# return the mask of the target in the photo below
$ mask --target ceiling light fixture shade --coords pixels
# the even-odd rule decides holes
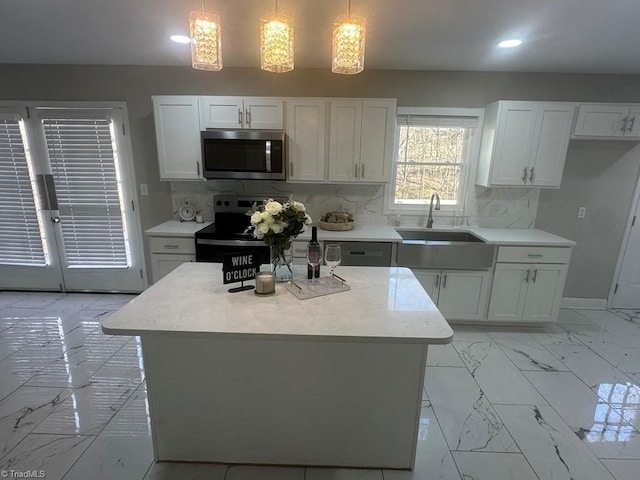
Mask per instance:
[[[191,42],[192,68],[201,70],[218,71],[222,69],[221,31],[220,20],[217,15],[204,13],[204,7],[202,12],[191,12],[189,18]]]
[[[260,36],[261,68],[267,71],[281,73],[290,71],[294,69],[294,28],[293,21],[290,17],[277,13],[277,1],[276,4],[276,12],[260,18]]]
[[[349,1],[349,13],[336,18],[333,24],[332,63],[332,72],[342,74],[357,74],[364,70],[364,60],[366,25],[366,18],[351,15]]]

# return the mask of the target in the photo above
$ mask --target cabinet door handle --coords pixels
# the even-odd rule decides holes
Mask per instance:
[[[364,178],[365,174],[365,165],[363,164],[361,164],[361,178]]]
[[[357,164],[355,165],[354,174],[355,178],[358,178],[358,166]]]
[[[440,278],[440,274],[437,274],[435,284],[435,288],[439,288]]]
[[[199,178],[200,174],[200,162],[197,161],[196,163],[197,167],[197,175]]]
[[[444,276],[443,274],[443,282],[442,287],[445,288],[446,288],[447,277],[446,273]]]
[[[530,271],[530,269],[527,269],[525,279],[525,283],[529,283]]]
[[[537,276],[537,271],[539,270],[535,269],[534,269],[532,278],[532,282],[535,283]]]
[[[245,114],[246,126],[250,128],[251,126],[251,114],[249,110],[245,110]]]
[[[536,167],[531,167],[530,175],[529,180],[531,182],[533,182],[535,177],[534,172],[534,168]]]
[[[241,127],[242,127],[242,110],[238,109],[238,122]]]
[[[294,173],[292,172],[294,172],[293,161],[290,161],[290,170],[289,175],[290,177],[294,177]]]
[[[541,254],[533,254],[529,253],[527,256],[531,258],[541,258],[545,255]]]
[[[527,170],[528,170],[526,166],[523,170],[523,174],[522,179],[523,183],[526,183],[527,175]]]
[[[629,118],[628,116],[623,119],[622,120],[622,125],[619,130],[624,133],[625,132],[626,132],[627,123],[628,123]]]
[[[628,128],[625,130],[629,133],[633,131],[635,121],[636,117],[635,116],[631,118],[630,124]]]
[[[179,246],[176,244],[166,244],[165,243],[164,248],[169,249],[177,249]]]

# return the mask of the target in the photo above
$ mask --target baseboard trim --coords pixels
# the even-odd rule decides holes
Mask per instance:
[[[562,297],[560,304],[560,308],[592,309],[597,310],[603,310],[607,308],[607,299],[586,298]]]

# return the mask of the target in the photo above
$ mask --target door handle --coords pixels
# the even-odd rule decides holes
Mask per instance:
[[[634,116],[635,117],[631,118],[630,125],[626,130],[628,134],[629,133],[633,131],[633,130],[636,117]]]
[[[266,171],[270,173],[271,173],[272,169],[272,158],[271,160],[272,152],[272,142],[268,139],[265,143],[265,161]]]
[[[526,183],[527,175],[527,168],[526,166],[523,170],[523,174],[522,179],[523,183]]]
[[[627,129],[627,125],[629,118],[628,116],[623,119],[622,120],[622,126],[619,130],[623,132],[623,134],[625,133]]]
[[[51,219],[52,223],[61,223],[61,220],[59,216],[52,216]]]
[[[531,167],[530,175],[529,180],[531,182],[533,182],[535,177],[534,172],[534,168],[536,167]]]

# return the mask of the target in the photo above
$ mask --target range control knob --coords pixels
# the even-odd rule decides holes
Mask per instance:
[[[216,203],[217,206],[221,206],[222,204],[222,203],[219,199]]]
[[[224,205],[228,207],[230,204],[230,202],[229,201],[225,201],[224,204]]]

